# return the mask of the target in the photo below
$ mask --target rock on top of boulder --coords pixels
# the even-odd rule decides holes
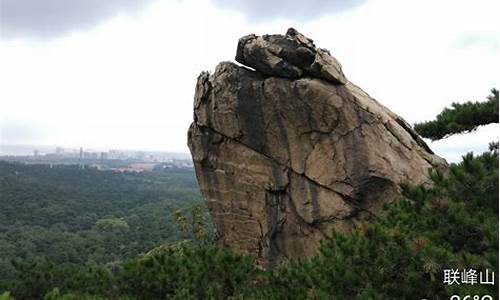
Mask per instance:
[[[237,49],[236,60],[242,64],[251,67],[265,75],[289,78],[298,78],[309,76],[323,79],[336,84],[344,84],[348,81],[343,74],[341,64],[332,56],[328,50],[316,47],[312,39],[306,37],[293,28],[289,28],[285,35],[268,35],[258,36],[251,34],[243,37],[239,40]]]

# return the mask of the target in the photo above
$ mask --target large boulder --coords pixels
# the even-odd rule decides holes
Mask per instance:
[[[314,255],[321,240],[330,235],[333,229],[346,233],[375,217],[381,216],[384,204],[396,201],[400,198],[400,183],[420,184],[430,182],[427,176],[429,168],[446,168],[446,161],[435,155],[406,122],[346,79],[339,63],[328,51],[316,47],[312,40],[290,28],[286,35],[244,36],[238,43],[236,59],[242,66],[229,62],[220,63],[213,74],[202,72],[197,81],[194,104],[194,121],[189,129],[188,140],[200,188],[214,220],[218,242],[240,252],[254,255],[261,266],[272,267],[288,258]]]

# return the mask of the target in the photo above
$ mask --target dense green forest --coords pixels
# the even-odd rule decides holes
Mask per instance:
[[[141,173],[119,173],[75,166],[57,165],[28,165],[17,163],[0,162],[0,290],[11,289],[15,286],[14,279],[19,270],[32,264],[73,268],[90,264],[102,264],[108,266],[118,264],[123,260],[145,252],[165,242],[178,240],[185,237],[179,230],[175,221],[177,209],[185,210],[194,204],[200,203],[200,196],[193,170],[185,169],[167,169]]]

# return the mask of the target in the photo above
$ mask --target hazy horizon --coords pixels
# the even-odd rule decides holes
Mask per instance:
[[[179,152],[173,151],[152,149],[142,148],[125,148],[113,147],[109,148],[103,147],[92,147],[78,146],[56,145],[58,144],[51,145],[29,144],[0,144],[0,156],[11,156],[33,155],[33,151],[37,150],[43,153],[51,153],[55,152],[56,148],[62,147],[66,152],[78,152],[81,147],[84,151],[93,152],[105,152],[113,150],[133,152],[167,153],[173,154],[184,155],[190,156],[189,151],[183,152]]]

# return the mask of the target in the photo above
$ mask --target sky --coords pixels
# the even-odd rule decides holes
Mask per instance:
[[[285,33],[288,27],[294,27],[315,41],[316,46],[328,49],[342,64],[347,78],[362,88],[373,97],[411,123],[432,119],[446,106],[454,102],[485,100],[491,88],[500,86],[498,45],[500,32],[497,14],[500,4],[494,0],[463,1],[459,0],[357,0],[351,1],[311,0],[307,1],[195,0],[0,0],[0,152],[2,144],[36,144],[69,147],[114,148],[187,152],[187,130],[192,119],[194,88],[198,74],[204,70],[213,71],[219,61],[234,61],[238,38],[247,34]],[[486,150],[488,142],[498,139],[498,125],[488,125],[471,134],[455,136],[429,144],[434,151],[451,161],[457,161],[465,152]]]

